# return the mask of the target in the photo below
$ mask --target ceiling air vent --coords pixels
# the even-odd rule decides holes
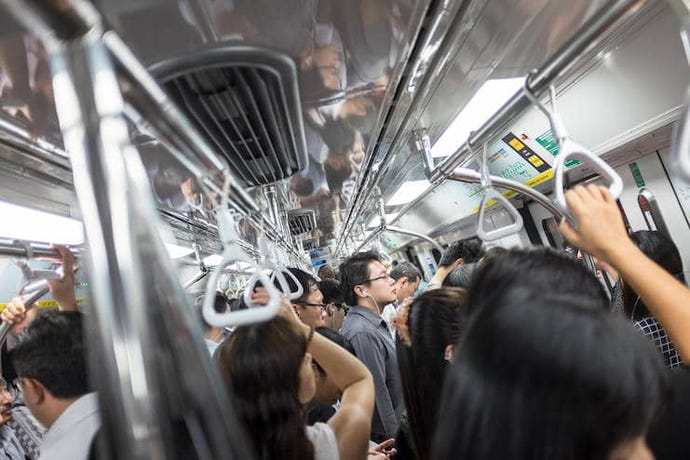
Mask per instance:
[[[190,53],[164,61],[153,66],[151,70],[170,96],[186,114],[208,141],[227,161],[240,180],[247,186],[265,185],[285,179],[307,166],[307,155],[297,81],[297,72],[293,60],[283,53],[256,47],[224,45],[198,49]]]
[[[288,212],[288,221],[290,232],[293,236],[299,236],[313,231],[316,227],[316,221],[314,211],[311,209],[296,209]]]

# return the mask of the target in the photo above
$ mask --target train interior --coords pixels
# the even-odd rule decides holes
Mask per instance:
[[[671,238],[679,248],[686,276],[690,273],[690,158],[687,149],[690,70],[686,28],[690,17],[680,1],[606,0],[117,0],[5,0],[0,37],[0,233],[0,308],[4,308],[35,276],[58,266],[48,244],[68,244],[77,258],[76,293],[95,330],[88,360],[106,412],[113,458],[215,458],[211,452],[234,451],[227,458],[242,458],[240,440],[225,436],[235,421],[222,413],[225,397],[190,309],[196,296],[219,289],[237,299],[251,282],[265,281],[269,269],[295,265],[315,275],[321,265],[336,267],[350,254],[371,248],[391,261],[413,263],[428,281],[436,273],[442,252],[455,241],[480,235],[486,247],[570,249],[557,229],[565,211],[555,189],[593,182],[619,189],[617,199],[629,230],[655,230]],[[566,136],[583,148],[556,167]],[[178,435],[180,420],[197,429],[188,437]],[[45,291],[38,306],[49,309],[57,305]],[[204,397],[186,397],[200,388],[209,388]]]

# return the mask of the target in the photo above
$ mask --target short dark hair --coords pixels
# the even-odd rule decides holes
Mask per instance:
[[[317,285],[317,281],[312,275],[305,271],[295,267],[289,267],[286,269],[291,272],[299,283],[303,291],[302,296],[294,300],[301,301],[305,301],[310,292],[311,287]],[[297,286],[294,281],[290,276],[284,276],[292,292],[297,291]],[[281,287],[277,280],[273,282],[277,288],[282,291]]]
[[[214,311],[219,314],[224,313],[228,310],[229,306],[228,304],[228,300],[224,293],[216,290],[214,301]],[[205,294],[202,294],[196,298],[194,307],[199,319],[201,326],[206,330],[213,328],[207,324],[203,316],[203,309]]]
[[[477,238],[473,237],[458,241],[450,245],[445,251],[439,263],[440,266],[447,267],[451,265],[458,259],[463,259],[463,263],[473,263],[478,261],[481,256],[482,250],[482,242]]]
[[[685,279],[683,269],[682,259],[677,247],[671,238],[657,231],[637,231],[630,234],[631,239],[645,255],[656,263],[669,273],[684,283]],[[628,316],[636,321],[651,315],[647,308],[630,286],[624,283],[624,289],[623,293],[624,303],[624,309]]]
[[[319,283],[319,289],[323,295],[323,302],[327,304],[332,302],[336,303],[338,307],[341,307],[344,302],[343,294],[341,288],[340,284],[337,280],[333,279],[322,279]]]
[[[477,263],[470,263],[468,264],[464,264],[457,267],[450,272],[442,282],[442,286],[445,287],[464,288],[465,289],[469,288],[473,274],[477,267]]]
[[[21,334],[19,344],[12,350],[11,354],[17,374],[20,378],[31,378],[37,380],[56,398],[74,398],[79,397],[89,392],[83,332],[83,315],[78,312],[70,312],[51,311],[40,313],[33,323]]]
[[[367,251],[353,254],[344,261],[339,267],[340,279],[340,283],[344,299],[347,305],[356,305],[358,300],[354,290],[355,286],[362,284],[369,284],[365,282],[369,277],[369,264],[375,261],[380,261],[380,256],[375,251]]]
[[[409,281],[413,282],[418,279],[421,280],[422,276],[421,272],[416,266],[409,262],[400,262],[392,268],[390,273],[390,277],[396,281],[403,277],[407,277]]]

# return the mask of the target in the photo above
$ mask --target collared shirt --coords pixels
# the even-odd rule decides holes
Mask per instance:
[[[210,355],[213,356],[214,352],[215,352],[219,345],[219,343],[218,343],[206,338],[204,338],[205,344]]]
[[[371,439],[378,442],[395,436],[404,408],[404,403],[396,355],[395,346],[385,322],[380,316],[368,309],[360,306],[351,306],[340,333],[349,340],[355,351],[357,357],[364,363],[371,373],[374,381],[376,402],[372,425]]]
[[[79,398],[68,407],[51,426],[45,434],[41,448],[41,455],[40,460],[87,460],[93,439],[101,425],[97,394],[89,393]]]
[[[397,300],[385,306],[381,315],[386,323],[392,338],[395,340],[395,331],[393,325],[393,321],[397,316],[399,305]]]

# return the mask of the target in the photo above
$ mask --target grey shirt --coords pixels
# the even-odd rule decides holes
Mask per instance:
[[[366,365],[373,377],[375,388],[375,409],[372,422],[371,440],[379,442],[395,436],[402,415],[404,411],[404,403],[400,376],[396,356],[395,345],[383,318],[370,310],[360,306],[351,306],[349,310],[340,333],[350,342],[354,349],[357,357]]]

